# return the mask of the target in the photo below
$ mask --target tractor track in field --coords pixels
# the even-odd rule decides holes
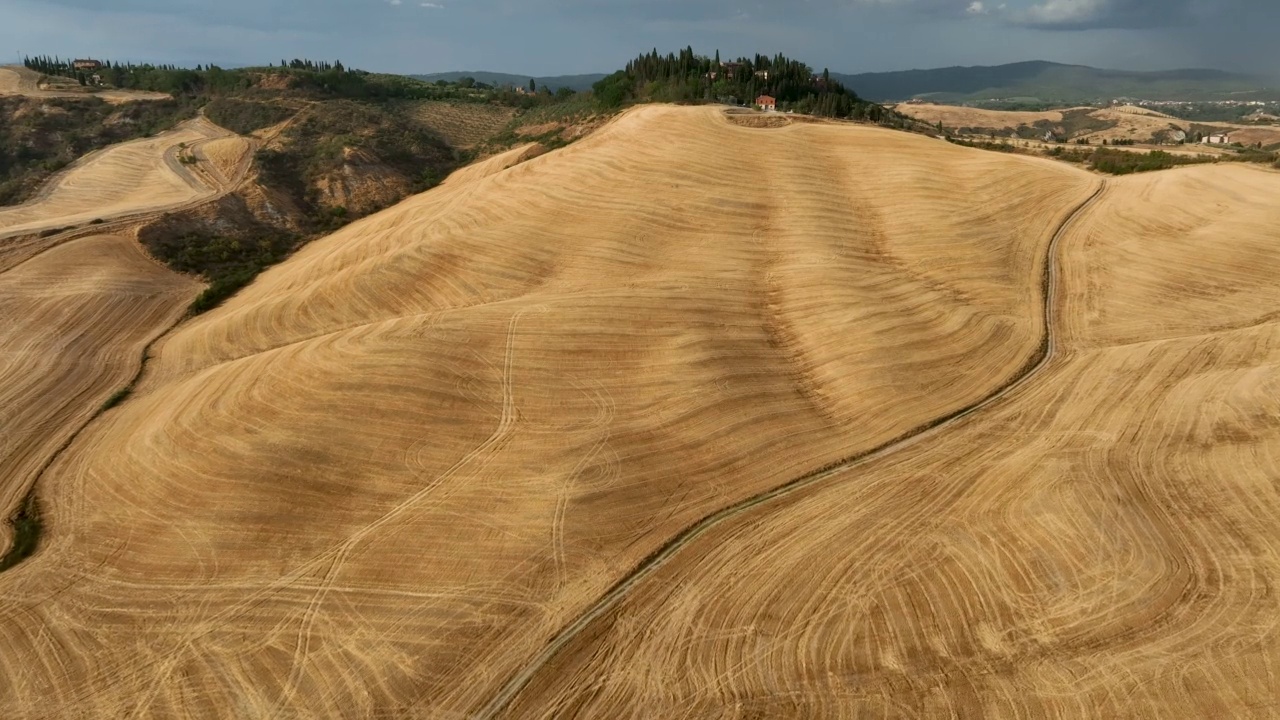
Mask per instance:
[[[911,430],[884,444],[806,474],[779,486],[714,512],[676,534],[615,583],[605,594],[552,637],[540,653],[505,683],[498,692],[474,717],[487,720],[503,713],[538,672],[587,627],[617,605],[635,587],[683,549],[713,528],[759,507],[821,482],[866,462],[886,456],[924,440],[1009,396],[1029,383],[1047,367],[1056,355],[1057,341],[1055,331],[1059,277],[1057,256],[1061,241],[1077,220],[1103,196],[1107,188],[1107,180],[1101,180],[1091,195],[1075,207],[1058,225],[1047,247],[1042,279],[1043,297],[1043,331],[1040,346],[1036,353],[1019,371],[980,400]]]
[[[165,163],[187,182],[203,184],[213,189],[215,193],[172,206],[124,215],[99,223],[76,228],[44,238],[27,256],[0,270],[0,274],[14,269],[65,243],[91,236],[115,233],[142,222],[174,212],[193,209],[215,202],[243,188],[250,180],[254,152],[296,121],[309,105],[265,139],[246,138],[250,144],[228,177],[208,163],[202,149],[207,143],[239,136],[212,123],[203,114],[187,123],[204,124],[214,129],[210,136],[184,148],[168,148],[165,153]],[[111,403],[97,410],[86,420],[54,451],[40,468],[8,522],[16,530],[11,545],[0,557],[0,573],[14,568],[36,552],[43,529],[37,490],[43,476],[89,427],[111,408]],[[128,382],[117,391],[117,395],[126,396],[144,375],[151,349],[186,319],[189,314],[182,314],[143,345],[137,367]],[[206,167],[196,172],[178,160],[184,151],[205,161]],[[72,170],[102,151],[98,151],[79,160],[67,170]],[[62,175],[48,182],[41,194],[47,194]]]

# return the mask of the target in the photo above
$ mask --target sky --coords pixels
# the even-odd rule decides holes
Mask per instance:
[[[697,52],[730,56],[782,52],[816,67],[847,73],[1044,60],[1132,70],[1210,67],[1280,76],[1280,0],[773,0],[247,0],[0,0],[0,63],[15,62],[25,53],[178,64],[260,65],[294,57],[339,60],[349,66],[380,72],[427,73],[454,70],[486,70],[540,76],[613,71],[629,59],[655,47],[665,52],[692,45]]]

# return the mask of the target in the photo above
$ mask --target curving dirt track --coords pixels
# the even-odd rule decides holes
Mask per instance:
[[[706,533],[637,586],[620,604],[588,626],[535,676],[508,713],[514,717],[1239,717],[1271,715],[1276,695],[1280,499],[1274,481],[1280,469],[1280,291],[1272,280],[1280,268],[1274,242],[1280,176],[1251,168],[1216,166],[1121,179],[1073,226],[1062,242],[1057,356],[1033,382],[937,436],[732,519]]]
[[[0,243],[0,373],[0,426],[5,429],[0,441],[0,517],[9,518],[49,463],[99,411],[105,401],[132,380],[141,368],[143,348],[180,319],[201,284],[155,264],[128,235],[128,224],[152,213],[207,201],[209,192],[230,192],[248,172],[247,142],[200,118],[152,140],[114,146],[84,159],[49,184],[35,201],[0,213],[22,228],[62,228],[81,220],[85,208],[114,202],[94,215],[118,219],[46,236],[17,236]],[[202,153],[207,142],[217,143],[227,158],[240,158],[228,173],[202,163],[192,166],[177,162],[178,153]],[[12,547],[13,528],[7,523],[0,532],[0,564]],[[179,179],[187,192],[173,191]]]
[[[0,516],[6,517],[16,508],[48,461],[117,389],[124,386],[140,367],[142,347],[180,317],[200,286],[198,282],[154,264],[131,238],[107,235],[86,237],[63,244],[0,276],[0,424],[4,431],[0,439]],[[5,525],[0,540],[0,557],[10,545],[9,528]]]
[[[231,134],[200,117],[155,137],[114,145],[86,156],[49,182],[36,198],[24,204],[0,209],[0,239],[52,229],[84,224],[96,220],[107,220],[166,209],[206,200],[227,189],[230,182],[211,175],[198,165],[188,166],[179,162],[180,153],[194,150],[211,141],[246,142],[241,139],[222,140]]]
[[[525,150],[466,169],[435,190],[311,244],[226,304],[166,337],[132,399],[90,426],[42,479],[48,538],[37,555],[0,577],[0,674],[0,716],[458,716],[478,711],[564,627],[665,542],[698,519],[976,403],[1033,362],[1042,351],[1044,257],[1057,228],[1097,187],[1093,176],[1048,161],[978,152],[884,130],[829,123],[756,130],[732,125],[716,110],[645,106],[571,147],[509,167]]]

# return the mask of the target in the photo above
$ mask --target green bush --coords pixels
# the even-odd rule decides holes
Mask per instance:
[[[109,410],[115,407],[125,400],[131,394],[132,388],[127,386],[118,390],[104,402],[101,408],[104,411]]]
[[[35,491],[30,491],[24,500],[22,505],[10,519],[10,524],[13,529],[13,538],[11,547],[0,559],[0,573],[17,565],[32,555],[38,547],[42,529],[42,517]]]
[[[240,134],[248,134],[283,122],[298,111],[290,107],[281,105],[277,102],[261,102],[229,97],[216,97],[205,106],[205,111],[210,120],[219,125]]]
[[[193,314],[199,314],[214,308],[249,284],[264,268],[256,264],[252,264],[233,269],[215,277],[210,284],[188,307]]]

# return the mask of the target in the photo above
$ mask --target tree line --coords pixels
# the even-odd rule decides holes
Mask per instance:
[[[880,105],[863,100],[854,92],[831,78],[828,69],[817,75],[808,65],[780,54],[771,57],[759,54],[730,61],[722,61],[718,50],[713,57],[696,54],[690,45],[676,53],[661,54],[655,49],[627,63],[625,69],[597,83],[593,89],[602,105],[616,107],[629,102],[651,101],[692,103],[703,102],[721,102],[731,104],[749,104],[762,94],[775,98],[779,109],[829,117],[863,119],[879,122],[893,115]]]

